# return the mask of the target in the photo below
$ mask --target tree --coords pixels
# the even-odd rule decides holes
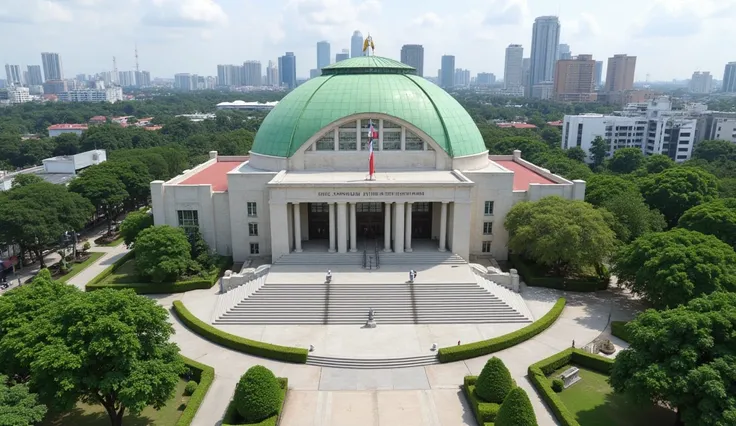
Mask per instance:
[[[557,174],[570,180],[582,179],[584,180],[589,178],[593,174],[589,167],[585,164],[558,154],[552,154],[541,158],[539,164],[548,169],[553,173]]]
[[[215,260],[212,254],[211,254],[209,246],[199,231],[189,233],[188,237],[191,248],[191,258],[201,267],[205,269],[209,269],[215,264]]]
[[[634,196],[639,193],[638,188],[635,183],[630,180],[619,176],[607,174],[597,174],[590,177],[587,182],[585,198],[585,201],[597,206],[601,205],[606,201],[620,195]]]
[[[733,160],[736,156],[736,148],[732,142],[721,140],[706,140],[698,143],[693,151],[692,158],[695,159],[702,159],[709,162],[720,160]]]
[[[43,178],[35,174],[29,173],[20,174],[13,178],[13,181],[10,188],[16,188],[32,184],[45,182]]]
[[[609,143],[605,141],[602,137],[596,136],[592,142],[589,151],[590,156],[594,166],[598,167],[602,165],[606,158],[608,153],[609,147]]]
[[[95,207],[98,211],[104,213],[108,228],[108,233],[112,233],[112,223],[119,213],[122,203],[127,199],[129,195],[120,179],[112,172],[108,169],[104,168],[96,168],[93,166],[83,172],[69,184],[69,190],[77,193],[88,199]]]
[[[612,172],[620,174],[626,174],[631,173],[636,170],[644,164],[645,158],[640,148],[623,148],[615,151],[607,166]]]
[[[145,229],[153,226],[153,216],[149,212],[139,211],[135,211],[128,214],[121,224],[120,229],[120,234],[124,237],[124,241],[127,247],[132,248],[137,237],[140,232]]]
[[[475,390],[476,395],[484,401],[492,403],[502,403],[508,394],[514,386],[514,384],[509,371],[504,364],[502,360],[496,357],[492,357],[486,363],[477,379]]]
[[[281,401],[281,389],[278,381],[272,372],[266,367],[259,365],[255,365],[247,370],[245,374],[240,379],[236,387],[234,398],[237,410],[240,415],[246,423],[258,423],[276,414],[279,408]]]
[[[665,155],[661,154],[654,154],[646,157],[644,163],[644,168],[648,174],[654,174],[659,173],[667,169],[674,167],[675,165],[674,161],[669,157]]]
[[[134,250],[136,259],[135,264],[138,275],[157,283],[164,282],[174,282],[186,272],[191,263],[191,246],[184,231],[180,228],[164,225],[147,228],[141,231],[135,241]]]
[[[718,196],[718,186],[716,177],[709,173],[696,168],[686,167],[675,167],[641,180],[641,191],[648,205],[664,214],[669,226],[675,226],[684,212],[695,206],[712,200]]]
[[[667,224],[663,215],[659,212],[650,208],[646,204],[642,196],[637,192],[628,194],[624,193],[618,194],[602,202],[601,206],[613,214],[616,221],[612,228],[616,234],[618,240],[624,242],[629,242],[634,239],[649,232],[658,232],[664,230]]]
[[[726,199],[719,199],[693,207],[685,212],[678,222],[678,226],[682,228],[700,232],[704,234],[713,235],[734,248],[736,245],[736,198],[728,198]]]
[[[96,172],[101,173],[107,172],[116,177],[123,185],[127,194],[129,207],[133,208],[146,203],[150,195],[150,182],[153,180],[150,175],[148,167],[141,161],[130,159],[125,160],[118,160],[108,161],[95,166],[97,168]]]
[[[537,423],[533,408],[526,392],[521,387],[516,387],[510,391],[508,395],[500,406],[494,425],[498,426],[537,426]]]
[[[561,148],[561,132],[559,128],[553,126],[545,125],[540,134],[541,137],[548,146],[553,149],[556,148]]]
[[[54,138],[54,141],[56,145],[53,152],[54,155],[59,156],[74,155],[78,153],[80,149],[80,142],[79,138],[76,134],[72,133],[64,133]]]
[[[736,291],[736,254],[732,247],[722,242],[712,235],[705,235],[698,232],[677,228],[666,232],[645,234],[619,250],[613,258],[612,272],[618,277],[619,283],[625,286],[658,309],[675,307],[703,294],[724,290],[729,291]]]
[[[565,151],[567,158],[583,163],[585,160],[587,155],[586,153],[582,148],[578,147],[572,147]]]
[[[510,235],[508,246],[513,252],[524,256],[537,263],[551,267],[560,276],[579,271],[588,266],[600,264],[612,251],[615,245],[615,235],[606,222],[603,214],[591,205],[582,201],[573,201],[552,195],[535,202],[525,202],[515,205],[506,216],[505,226]]]
[[[8,377],[0,374],[0,425],[7,426],[27,426],[42,421],[47,411],[46,407],[38,402],[36,394],[30,393],[27,384],[22,384],[8,385]]]
[[[516,137],[508,137],[494,142],[489,148],[490,152],[493,154],[512,155],[514,150],[520,150],[522,154],[522,157],[532,162],[536,162],[542,155],[549,152],[549,147],[543,142],[533,137],[514,136]]]
[[[676,425],[701,426],[719,426],[736,424],[736,371],[734,367],[734,349],[736,345],[736,294],[719,292],[693,300],[686,305],[663,311],[647,310],[626,326],[630,336],[629,347],[618,354],[611,373],[610,382],[616,392],[624,392],[636,400],[668,406],[678,411]]]

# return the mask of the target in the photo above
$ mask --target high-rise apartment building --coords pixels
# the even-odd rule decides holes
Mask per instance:
[[[424,49],[422,45],[411,44],[407,44],[402,46],[401,51],[401,62],[405,64],[415,68],[417,76],[424,76],[423,68],[424,64]]]
[[[562,59],[557,61],[554,82],[554,92],[556,100],[564,102],[591,102],[596,100],[595,85],[595,62],[591,55],[579,55],[571,59]]]
[[[476,81],[475,83],[480,86],[489,86],[495,84],[496,80],[496,76],[492,73],[487,73],[483,72],[477,74]]]
[[[244,62],[242,69],[242,75],[241,79],[242,85],[246,86],[257,87],[261,86],[262,68],[260,61],[250,60]]]
[[[285,55],[279,58],[279,71],[280,79],[279,77],[280,84],[285,86],[290,89],[293,89],[297,87],[296,74],[296,60],[295,56],[293,52],[286,52]]]
[[[191,91],[197,89],[197,76],[187,73],[180,73],[174,75],[174,88],[184,91]]]
[[[151,85],[151,76],[149,71],[136,71],[136,78],[138,83],[138,87],[150,87]]]
[[[596,76],[595,83],[596,87],[601,87],[602,83],[602,79],[603,61],[596,61],[596,71],[595,69]]]
[[[530,75],[530,70],[531,58],[523,58],[522,63],[522,84],[524,88],[524,96],[530,96],[531,92]]]
[[[712,92],[712,76],[709,72],[705,72],[695,71],[692,75],[689,85],[689,89],[691,93],[706,94]]]
[[[535,96],[534,86],[541,83],[553,81],[560,36],[560,23],[558,17],[554,16],[542,16],[535,19],[533,27],[532,41],[530,57],[530,76],[531,96]],[[540,97],[538,93],[536,97]]]
[[[330,51],[330,46],[329,42],[325,41],[321,41],[317,43],[317,69],[320,70],[324,67],[330,65],[331,54]]]
[[[441,66],[439,78],[440,86],[444,88],[449,88],[453,87],[454,83],[455,75],[455,57],[451,55],[443,55],[441,59]]]
[[[356,57],[363,56],[363,52],[362,52],[364,40],[361,31],[355,30],[351,38],[351,57]]]
[[[558,52],[557,59],[560,60],[565,60],[572,59],[572,55],[569,44],[559,44],[558,48]]]
[[[617,54],[608,59],[606,79],[604,91],[609,92],[621,92],[633,89],[636,61],[636,56],[631,56],[624,54]]]
[[[504,89],[509,90],[518,90],[523,87],[523,47],[519,44],[511,44],[506,48],[504,74]]]
[[[41,55],[44,74],[44,81],[51,80],[63,80],[63,71],[62,62],[59,54],[50,52],[43,52]]]
[[[339,62],[350,58],[350,53],[349,49],[342,49],[342,52],[335,55],[335,62]]]
[[[269,60],[268,65],[266,71],[266,84],[269,86],[280,86],[279,75],[279,70],[273,61]]]
[[[455,70],[454,82],[454,86],[459,87],[466,87],[470,85],[470,71],[466,69],[461,69],[459,68]]]
[[[722,91],[728,93],[736,93],[736,62],[729,62],[725,67],[723,80],[722,87]]]
[[[20,65],[14,65],[6,64],[5,66],[7,81],[7,85],[22,86],[24,83],[23,76],[20,70]]]

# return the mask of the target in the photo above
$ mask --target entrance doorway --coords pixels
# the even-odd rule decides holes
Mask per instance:
[[[308,220],[309,240],[329,239],[329,208],[327,203],[309,203]]]
[[[365,203],[357,203],[356,208],[356,227],[357,237],[359,240],[363,239],[370,240],[379,238],[384,235],[384,223],[385,219],[383,211],[384,203],[378,202],[367,202]]]
[[[412,239],[431,239],[432,225],[432,203],[428,202],[416,202],[412,204]]]

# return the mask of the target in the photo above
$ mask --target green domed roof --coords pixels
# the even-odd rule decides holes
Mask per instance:
[[[384,114],[398,118],[412,124],[427,134],[453,158],[482,153],[488,151],[475,123],[462,106],[449,94],[424,78],[414,75],[414,68],[387,58],[366,56],[348,59],[323,68],[322,76],[308,80],[283,98],[264,120],[257,133],[251,151],[258,154],[289,158],[305,143],[321,129],[347,116],[364,113]]]

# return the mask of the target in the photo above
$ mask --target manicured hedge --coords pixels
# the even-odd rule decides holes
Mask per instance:
[[[629,333],[626,327],[626,325],[629,323],[625,321],[611,321],[611,334],[616,337],[626,342],[630,342],[630,338]]]
[[[191,396],[176,426],[189,426],[193,420],[211,385],[214,379],[215,373],[214,368],[197,362],[188,358],[182,356],[182,358],[193,374],[192,379],[198,383],[197,388]]]
[[[516,269],[526,285],[534,287],[542,287],[562,290],[582,292],[590,292],[607,289],[610,281],[610,273],[603,264],[598,267],[600,273],[598,277],[593,276],[588,279],[572,279],[556,277],[541,276],[537,270],[538,266],[522,258],[520,255],[509,255],[510,264]]]
[[[234,399],[230,401],[225,413],[221,426],[275,426],[279,424],[279,418],[282,412],[288,390],[288,378],[277,378],[281,388],[281,404],[277,414],[267,419],[255,424],[241,423]]]
[[[241,352],[265,358],[295,363],[306,363],[308,350],[300,348],[275,345],[263,342],[253,340],[227,333],[212,326],[200,320],[190,312],[186,308],[181,301],[173,301],[173,311],[176,315],[191,331],[212,342],[232,349]]]
[[[555,304],[550,311],[541,318],[521,329],[501,336],[486,340],[462,345],[440,348],[438,352],[439,361],[443,363],[469,359],[499,351],[516,345],[533,337],[545,330],[554,323],[563,311],[566,302],[564,298],[560,298]]]
[[[478,376],[466,376],[464,379],[463,392],[473,410],[477,423],[483,426],[492,425],[500,408],[500,404],[483,402],[476,396],[475,387]]]
[[[528,369],[528,376],[530,380],[552,411],[559,423],[563,426],[580,426],[573,415],[568,410],[555,391],[551,388],[550,381],[547,376],[562,367],[569,364],[574,364],[608,375],[613,365],[614,361],[608,358],[591,354],[579,349],[574,348],[570,348],[531,365]]]

